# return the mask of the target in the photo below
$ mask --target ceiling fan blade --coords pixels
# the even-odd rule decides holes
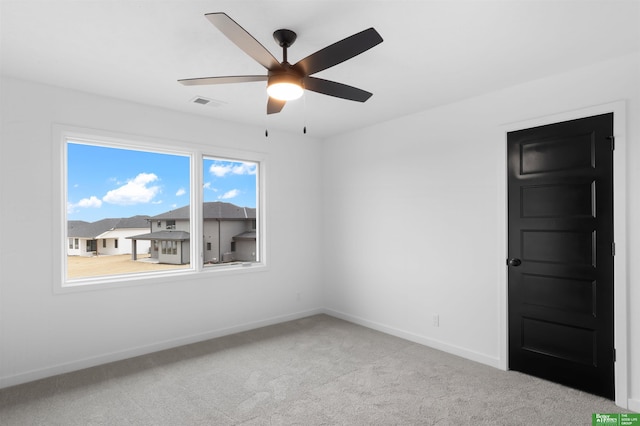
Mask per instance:
[[[370,28],[337,42],[318,51],[297,62],[293,67],[304,75],[307,76],[336,65],[360,54],[382,42],[382,38],[374,28]]]
[[[259,63],[269,70],[279,68],[280,64],[276,58],[261,44],[245,30],[225,13],[209,13],[204,16],[228,38],[242,50]]]
[[[361,102],[364,102],[372,96],[372,93],[365,91],[361,89],[340,83],[314,77],[306,77],[304,80],[304,85],[305,89],[319,93],[344,99]]]
[[[283,108],[287,101],[283,101],[279,100],[269,97],[268,99],[267,108],[267,114],[270,114],[279,113]]]
[[[177,81],[186,86],[201,85],[223,84],[238,83],[252,82],[259,81],[268,81],[268,75],[248,75],[244,76],[232,76],[210,77],[198,78],[182,79]]]

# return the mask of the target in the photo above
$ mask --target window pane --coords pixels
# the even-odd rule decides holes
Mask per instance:
[[[73,239],[67,250],[67,279],[148,272],[190,267],[190,160],[188,156],[87,144],[74,141],[67,141],[67,238]],[[175,249],[165,250],[166,242],[170,242]],[[163,228],[160,224],[173,223],[172,227]],[[163,251],[157,250],[161,242]]]
[[[259,233],[255,226],[257,217],[259,164],[255,162],[234,160],[219,158],[208,157],[203,159],[203,232],[204,244],[206,248],[203,261],[205,266],[226,265],[260,261],[259,256]]]

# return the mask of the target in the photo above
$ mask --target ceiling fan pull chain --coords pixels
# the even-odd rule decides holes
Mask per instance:
[[[264,118],[265,134],[264,132],[265,138],[268,138],[268,118],[267,120],[268,115],[265,115]]]
[[[307,106],[306,99],[306,94],[303,94],[303,113],[304,121],[303,134],[307,135],[305,134],[307,133],[307,129],[306,122],[307,118],[306,109],[307,111],[306,104]]]

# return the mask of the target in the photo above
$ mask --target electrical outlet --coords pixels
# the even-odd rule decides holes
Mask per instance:
[[[433,322],[433,326],[435,327],[439,327],[439,316],[438,314],[434,314],[432,318]]]

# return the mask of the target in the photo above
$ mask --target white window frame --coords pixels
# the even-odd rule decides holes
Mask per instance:
[[[55,294],[138,285],[151,285],[170,282],[178,284],[182,281],[206,277],[258,272],[268,270],[267,253],[265,185],[267,164],[267,154],[260,152],[239,150],[200,144],[184,141],[170,140],[83,128],[61,124],[53,124],[53,176],[52,181],[53,205],[52,248],[53,260],[53,289]],[[116,148],[186,156],[190,158],[190,234],[194,236],[190,240],[190,268],[82,278],[67,280],[67,142],[72,142]],[[257,204],[257,262],[246,262],[239,265],[204,267],[203,214],[203,187],[204,183],[203,164],[204,158],[223,158],[230,161],[248,161],[256,163],[258,167],[258,181],[256,190]],[[218,281],[208,279],[213,285]]]

